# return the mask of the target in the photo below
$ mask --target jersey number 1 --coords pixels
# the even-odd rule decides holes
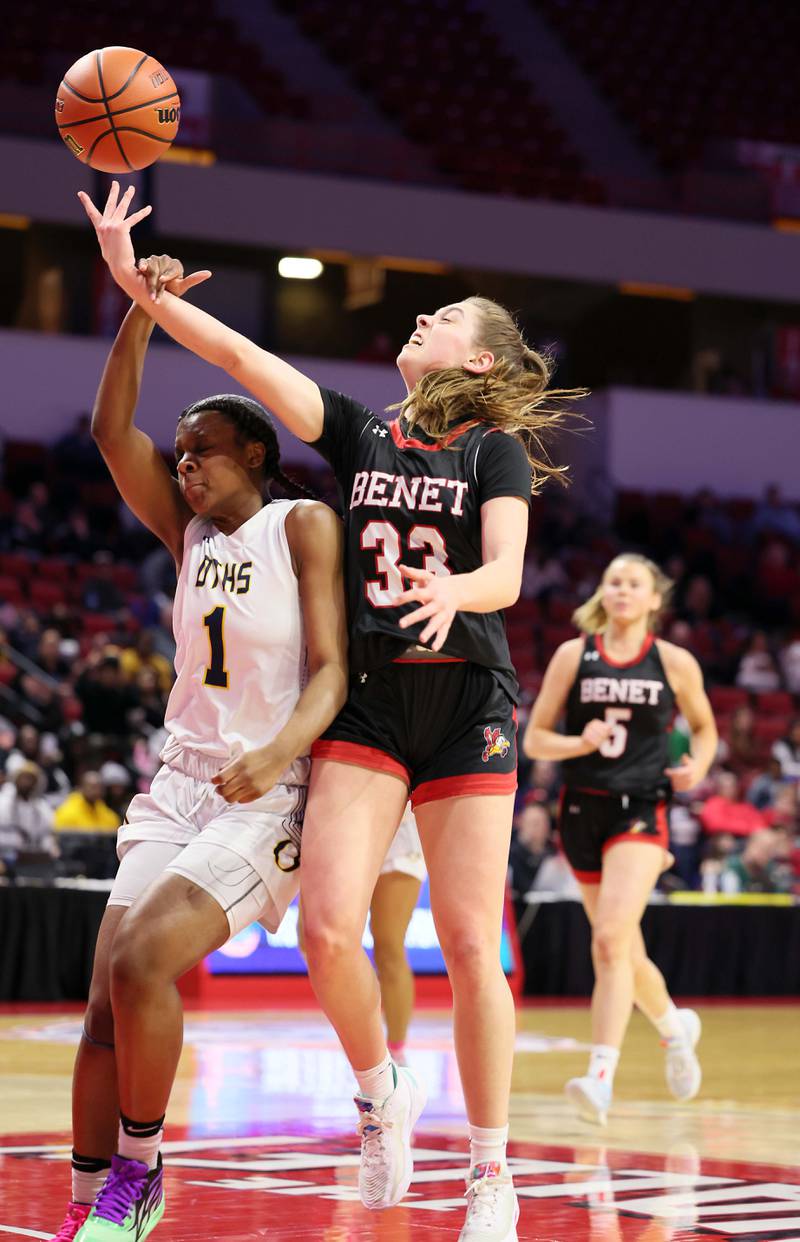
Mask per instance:
[[[204,685],[228,689],[228,673],[225,667],[225,660],[223,627],[225,607],[219,606],[203,617],[203,624],[207,628],[210,650],[210,662],[204,673]]]

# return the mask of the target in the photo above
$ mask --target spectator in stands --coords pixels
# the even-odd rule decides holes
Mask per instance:
[[[713,587],[708,577],[699,574],[691,577],[686,585],[680,610],[681,617],[691,625],[706,622],[711,619],[714,614],[714,594]]]
[[[103,787],[99,773],[95,771],[86,771],[81,778],[79,788],[73,791],[56,810],[53,819],[56,830],[85,831],[93,832],[116,831],[121,821],[116,813],[103,799]]]
[[[796,632],[785,644],[779,652],[779,662],[783,676],[784,683],[787,691],[793,695],[800,695],[800,633]]]
[[[41,623],[36,613],[32,610],[23,610],[18,613],[15,624],[10,629],[10,645],[30,660],[35,661],[42,629]]]
[[[77,417],[71,430],[58,440],[54,446],[54,454],[60,470],[69,475],[86,480],[99,481],[108,477],[104,462],[91,436],[91,419],[89,413],[81,413]]]
[[[533,792],[529,791],[525,796],[522,807],[515,813],[509,856],[509,866],[512,889],[518,897],[528,892],[544,859],[552,852],[551,836],[552,826],[548,807],[541,803]]]
[[[769,759],[766,770],[758,774],[749,786],[746,795],[747,801],[761,811],[768,811],[774,804],[779,792],[784,784],[784,780],[780,760],[773,755]]]
[[[774,691],[780,689],[780,677],[775,660],[771,652],[767,635],[764,631],[758,630],[753,633],[747,647],[740,660],[735,683],[743,689],[756,693]]]
[[[687,521],[694,526],[707,531],[719,542],[726,544],[732,542],[735,534],[734,523],[729,513],[712,491],[707,488],[699,491],[694,497],[687,510]]]
[[[727,858],[736,852],[737,842],[733,834],[724,830],[716,833],[705,842],[700,869],[701,888],[705,892],[715,892],[719,890],[722,872]]]
[[[725,860],[720,877],[720,890],[727,893],[763,893],[790,892],[791,880],[781,856],[785,848],[780,834],[768,828],[752,833],[740,854],[732,854]]]
[[[156,670],[150,667],[144,667],[139,670],[132,688],[135,698],[135,705],[129,714],[131,726],[147,735],[162,729],[166,708],[167,696],[161,691]]]
[[[782,784],[777,791],[771,807],[767,809],[766,814],[770,827],[782,832],[792,839],[797,835],[798,819],[798,790],[799,786],[793,782]]]
[[[134,696],[123,680],[118,655],[107,652],[97,657],[78,679],[75,689],[83,707],[83,723],[88,733],[109,736],[119,736],[124,734],[128,726],[128,713],[136,705]]]
[[[53,812],[42,795],[42,774],[37,764],[25,760],[17,769],[13,777],[0,788],[0,856],[9,868],[21,851],[45,852],[55,856],[58,852],[53,835]]]
[[[705,833],[711,835],[719,833],[731,834],[737,837],[749,836],[752,832],[767,827],[767,820],[764,814],[751,804],[741,798],[739,781],[734,773],[721,768],[715,775],[716,791],[705,803],[700,812],[700,821]]]
[[[49,489],[43,481],[39,480],[32,484],[26,497],[16,505],[12,522],[11,535],[12,546],[21,549],[28,549],[39,554],[46,548],[55,522],[55,514],[50,501]]]
[[[800,544],[800,515],[795,507],[783,500],[778,485],[772,484],[766,488],[763,500],[756,507],[751,523],[752,533],[757,536],[769,534],[778,535],[787,539],[794,544]]]
[[[784,780],[800,781],[800,717],[796,717],[791,723],[786,736],[773,744],[772,755],[780,763],[782,776]]]
[[[20,672],[11,687],[17,692],[35,718],[40,731],[58,735],[65,724],[63,709],[62,690],[50,680],[27,672]]]
[[[71,560],[80,561],[89,561],[97,550],[97,542],[92,532],[87,513],[79,506],[74,506],[69,512],[65,521],[57,526],[54,537],[54,549],[59,555]]]
[[[41,633],[36,654],[35,661],[42,670],[55,680],[62,681],[69,675],[70,669],[69,663],[63,656],[61,649],[61,636],[58,630],[54,628],[48,628]]]
[[[737,775],[754,770],[758,766],[759,748],[755,733],[755,713],[748,704],[741,704],[734,712],[725,738],[721,739],[718,757],[723,764]]]
[[[113,559],[110,552],[100,551],[94,555],[94,573],[84,582],[82,594],[82,606],[90,611],[111,615],[120,613],[125,606],[125,600],[113,577]]]
[[[124,817],[133,794],[131,778],[130,774],[124,766],[114,761],[107,761],[102,766],[99,773],[102,784],[105,804],[119,817],[120,823]]]
[[[156,676],[158,686],[164,695],[168,695],[173,681],[173,669],[170,661],[156,651],[154,637],[152,630],[144,629],[137,634],[134,644],[124,649],[120,655],[120,667],[125,680],[129,685],[137,682],[138,675],[142,670],[151,669]],[[140,698],[143,689],[139,687]]]
[[[23,723],[17,730],[13,747],[8,756],[5,767],[7,777],[12,775],[25,762],[39,764],[41,759],[41,733],[33,724]]]

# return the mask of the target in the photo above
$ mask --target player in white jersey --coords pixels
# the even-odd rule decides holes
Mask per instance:
[[[415,817],[409,802],[387,853],[374,889],[370,906],[370,928],[373,940],[374,965],[378,976],[389,1051],[397,1064],[405,1064],[405,1043],[414,1001],[414,975],[405,953],[405,937],[427,873]]]
[[[120,865],[99,934],[89,1001],[73,1079],[73,1195],[58,1242],[145,1238],[164,1213],[160,1148],[164,1116],[182,1044],[182,1010],[176,980],[254,919],[275,930],[298,887],[299,848],[312,742],[334,718],[346,695],[346,621],[342,586],[340,522],[326,505],[308,500],[270,501],[269,483],[282,475],[276,434],[264,409],[249,398],[227,395],[199,400],[181,414],[176,433],[177,480],[172,477],[152,441],[132,424],[153,320],[133,305],[111,350],[97,396],[91,429],[124,500],[174,555],[178,574],[174,615],[177,678],[167,706],[163,764],[148,793],[135,796],[119,834]],[[183,280],[181,269],[170,286],[179,295],[197,279]]]

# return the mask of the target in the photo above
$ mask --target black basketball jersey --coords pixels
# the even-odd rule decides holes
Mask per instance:
[[[649,635],[637,657],[631,663],[617,664],[606,655],[600,635],[587,636],[576,677],[568,696],[566,711],[566,734],[579,735],[590,720],[598,718],[615,724],[614,733],[600,749],[588,755],[564,761],[565,785],[570,788],[659,799],[669,795],[670,783],[663,770],[668,766],[667,731],[673,715],[675,701],[654,637]]]
[[[419,605],[394,606],[391,602],[405,587],[398,565],[426,568],[435,574],[468,573],[482,566],[481,504],[500,495],[530,499],[531,471],[522,443],[485,423],[467,420],[457,424],[443,447],[415,428],[410,432],[404,419],[386,422],[353,399],[323,388],[324,430],[314,447],[331,463],[340,489],[345,526],[345,565],[350,633],[350,663],[354,671],[368,671],[387,664],[418,639],[424,624],[401,630],[398,620]],[[516,702],[519,690],[510,656],[502,613],[457,612],[441,653],[489,667]]]

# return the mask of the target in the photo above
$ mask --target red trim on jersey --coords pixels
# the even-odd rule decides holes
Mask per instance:
[[[401,664],[412,664],[416,665],[429,664],[438,664],[461,663],[467,662],[464,658],[444,656],[440,657],[431,657],[409,658],[401,656],[396,658],[391,662]]]
[[[443,440],[434,444],[429,444],[412,437],[405,437],[402,432],[399,418],[389,424],[390,432],[395,443],[400,449],[413,448],[420,449],[424,451],[437,451],[447,447],[463,434],[479,424],[480,420],[473,420],[459,425],[446,435]]]
[[[410,773],[402,763],[391,755],[371,746],[344,741],[319,739],[312,744],[311,755],[313,760],[327,759],[394,775],[400,777],[406,784],[410,784]]]
[[[608,655],[604,647],[601,634],[595,634],[595,647],[604,661],[611,666],[617,668],[627,668],[632,667],[641,662],[650,650],[655,640],[655,636],[651,633],[646,636],[642,645],[637,655],[632,660],[623,662],[615,660]]]
[[[602,855],[612,846],[620,842],[632,841],[641,844],[647,843],[661,846],[665,850],[668,846],[669,839],[668,820],[665,802],[659,802],[655,809],[655,821],[657,832],[655,837],[639,833],[624,832],[610,838],[603,844]]]
[[[466,797],[484,795],[502,795],[516,792],[517,785],[517,773],[476,773],[440,778],[424,782],[412,790],[411,797],[412,808],[431,802],[457,797]]]

